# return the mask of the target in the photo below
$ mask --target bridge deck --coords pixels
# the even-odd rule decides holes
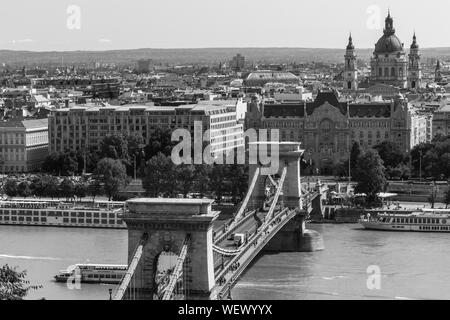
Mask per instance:
[[[294,210],[285,209],[278,213],[265,225],[255,234],[249,239],[248,243],[242,246],[240,253],[226,263],[226,265],[215,273],[216,277],[216,287],[218,296],[218,300],[224,298],[226,293],[233,287],[241,274],[256,256],[285,224],[289,222],[294,216],[299,213]]]

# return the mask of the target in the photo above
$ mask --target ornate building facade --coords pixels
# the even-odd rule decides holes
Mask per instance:
[[[266,103],[255,99],[250,103],[246,119],[246,126],[256,128],[280,129],[280,141],[287,141],[302,142],[301,148],[305,150],[305,157],[312,160],[314,168],[319,169],[322,174],[332,174],[335,167],[348,159],[353,142],[357,142],[365,148],[373,147],[384,141],[391,141],[397,144],[401,150],[407,152],[417,144],[426,141],[426,117],[416,113],[414,109],[399,95],[395,100],[379,101],[381,102],[340,100],[334,91],[318,92],[314,102],[290,103]]]

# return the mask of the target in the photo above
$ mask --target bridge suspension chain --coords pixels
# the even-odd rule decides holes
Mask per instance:
[[[220,290],[222,297],[224,292],[228,290],[236,280],[238,275],[239,275],[248,263],[242,261],[243,257],[248,255],[253,256],[257,254],[265,245],[291,218],[297,214],[296,210],[290,210],[286,208],[279,212],[253,236],[245,246],[243,246],[241,252],[230,260],[226,266],[216,273],[215,278],[216,282],[222,287]],[[228,273],[232,271],[232,275]],[[233,267],[237,265],[237,268]]]
[[[273,218],[273,213],[278,202],[279,197],[283,188],[284,183],[287,173],[287,169],[286,165],[283,169],[281,177],[278,184],[277,190],[270,207],[269,211],[266,216],[265,219],[265,224]]]
[[[132,261],[131,262],[126,273],[122,279],[120,284],[116,290],[113,300],[122,300],[126,297],[126,293],[129,292],[129,297],[136,298],[135,285],[135,281],[134,277],[136,269],[139,263],[142,256],[143,250],[148,238],[148,234],[144,234],[134,252]],[[131,289],[130,284],[132,287]],[[133,279],[133,284],[132,282]]]
[[[239,210],[236,215],[233,222],[230,226],[231,227],[241,219],[247,207],[249,200],[251,197],[256,184],[257,183],[260,172],[260,167],[256,168],[256,169],[252,178],[252,181],[248,190],[245,198],[241,205]]]
[[[216,245],[213,245],[213,251],[222,255],[227,256],[234,256],[240,253],[242,248],[240,248],[236,250],[230,250],[222,248]]]
[[[170,300],[173,296],[174,290],[181,276],[185,276],[183,274],[183,266],[187,255],[189,243],[190,241],[190,235],[188,234],[185,239],[184,242],[183,246],[177,260],[177,263],[170,277],[169,283],[166,289],[162,298],[162,300]]]

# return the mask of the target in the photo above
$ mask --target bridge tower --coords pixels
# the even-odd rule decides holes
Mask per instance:
[[[286,179],[283,188],[283,192],[282,201],[285,207],[293,208],[298,208],[302,206],[301,193],[300,168],[300,158],[304,151],[300,149],[300,143],[284,142],[278,142],[274,143],[270,142],[259,142],[251,144],[256,145],[259,149],[262,145],[266,145],[268,157],[278,162],[277,171],[271,174],[281,176],[283,170],[286,165],[287,168]],[[261,170],[260,169],[269,167],[261,165],[258,161],[258,163],[249,164],[249,185],[251,185],[256,170],[260,170],[257,180],[249,201],[249,208],[258,209],[262,208],[266,199],[266,192],[265,187],[269,175]],[[272,157],[273,152],[278,152],[279,156],[277,157]],[[274,168],[273,163],[269,164]],[[277,148],[273,148],[276,144]]]
[[[151,300],[161,291],[168,279],[164,279],[164,271],[174,266],[183,245],[189,234],[189,243],[187,257],[189,267],[185,275],[189,288],[189,299],[209,299],[210,292],[215,284],[212,246],[213,242],[213,224],[219,213],[212,211],[211,206],[213,200],[199,199],[166,199],[142,198],[127,201],[128,211],[122,218],[126,223],[128,228],[128,264],[130,265],[133,258],[134,250],[138,245],[144,235],[146,235],[147,242],[143,250],[141,259],[134,273],[134,286],[140,291],[140,299]]]
[[[323,241],[321,235],[317,232],[311,230],[307,230],[305,224],[306,218],[309,214],[308,209],[304,207],[303,199],[301,191],[301,183],[300,160],[304,150],[300,150],[300,143],[296,142],[259,142],[254,144],[260,146],[266,143],[269,155],[274,152],[278,152],[279,165],[277,173],[280,177],[285,167],[287,168],[285,181],[282,187],[282,191],[281,202],[283,207],[293,210],[297,210],[298,214],[274,236],[264,249],[264,251],[286,252],[314,251],[323,249]],[[266,182],[269,176],[264,174],[261,164],[251,164],[249,170],[249,186],[253,181],[255,172],[259,169],[259,174],[249,202],[249,208],[258,209],[262,208],[266,199]],[[279,148],[272,148],[276,144]]]

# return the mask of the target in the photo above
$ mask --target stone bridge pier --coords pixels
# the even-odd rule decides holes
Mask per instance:
[[[122,219],[126,222],[128,229],[128,264],[133,258],[134,250],[140,242],[143,235],[147,234],[148,239],[143,251],[141,259],[135,272],[134,286],[138,288],[141,295],[141,299],[150,300],[154,299],[162,285],[159,283],[165,270],[173,268],[176,262],[187,235],[191,235],[186,264],[189,268],[185,285],[189,288],[189,299],[209,299],[212,290],[215,285],[213,253],[212,249],[213,241],[213,224],[219,213],[211,210],[213,200],[199,199],[160,199],[142,198],[127,201],[128,212],[123,215]]]

